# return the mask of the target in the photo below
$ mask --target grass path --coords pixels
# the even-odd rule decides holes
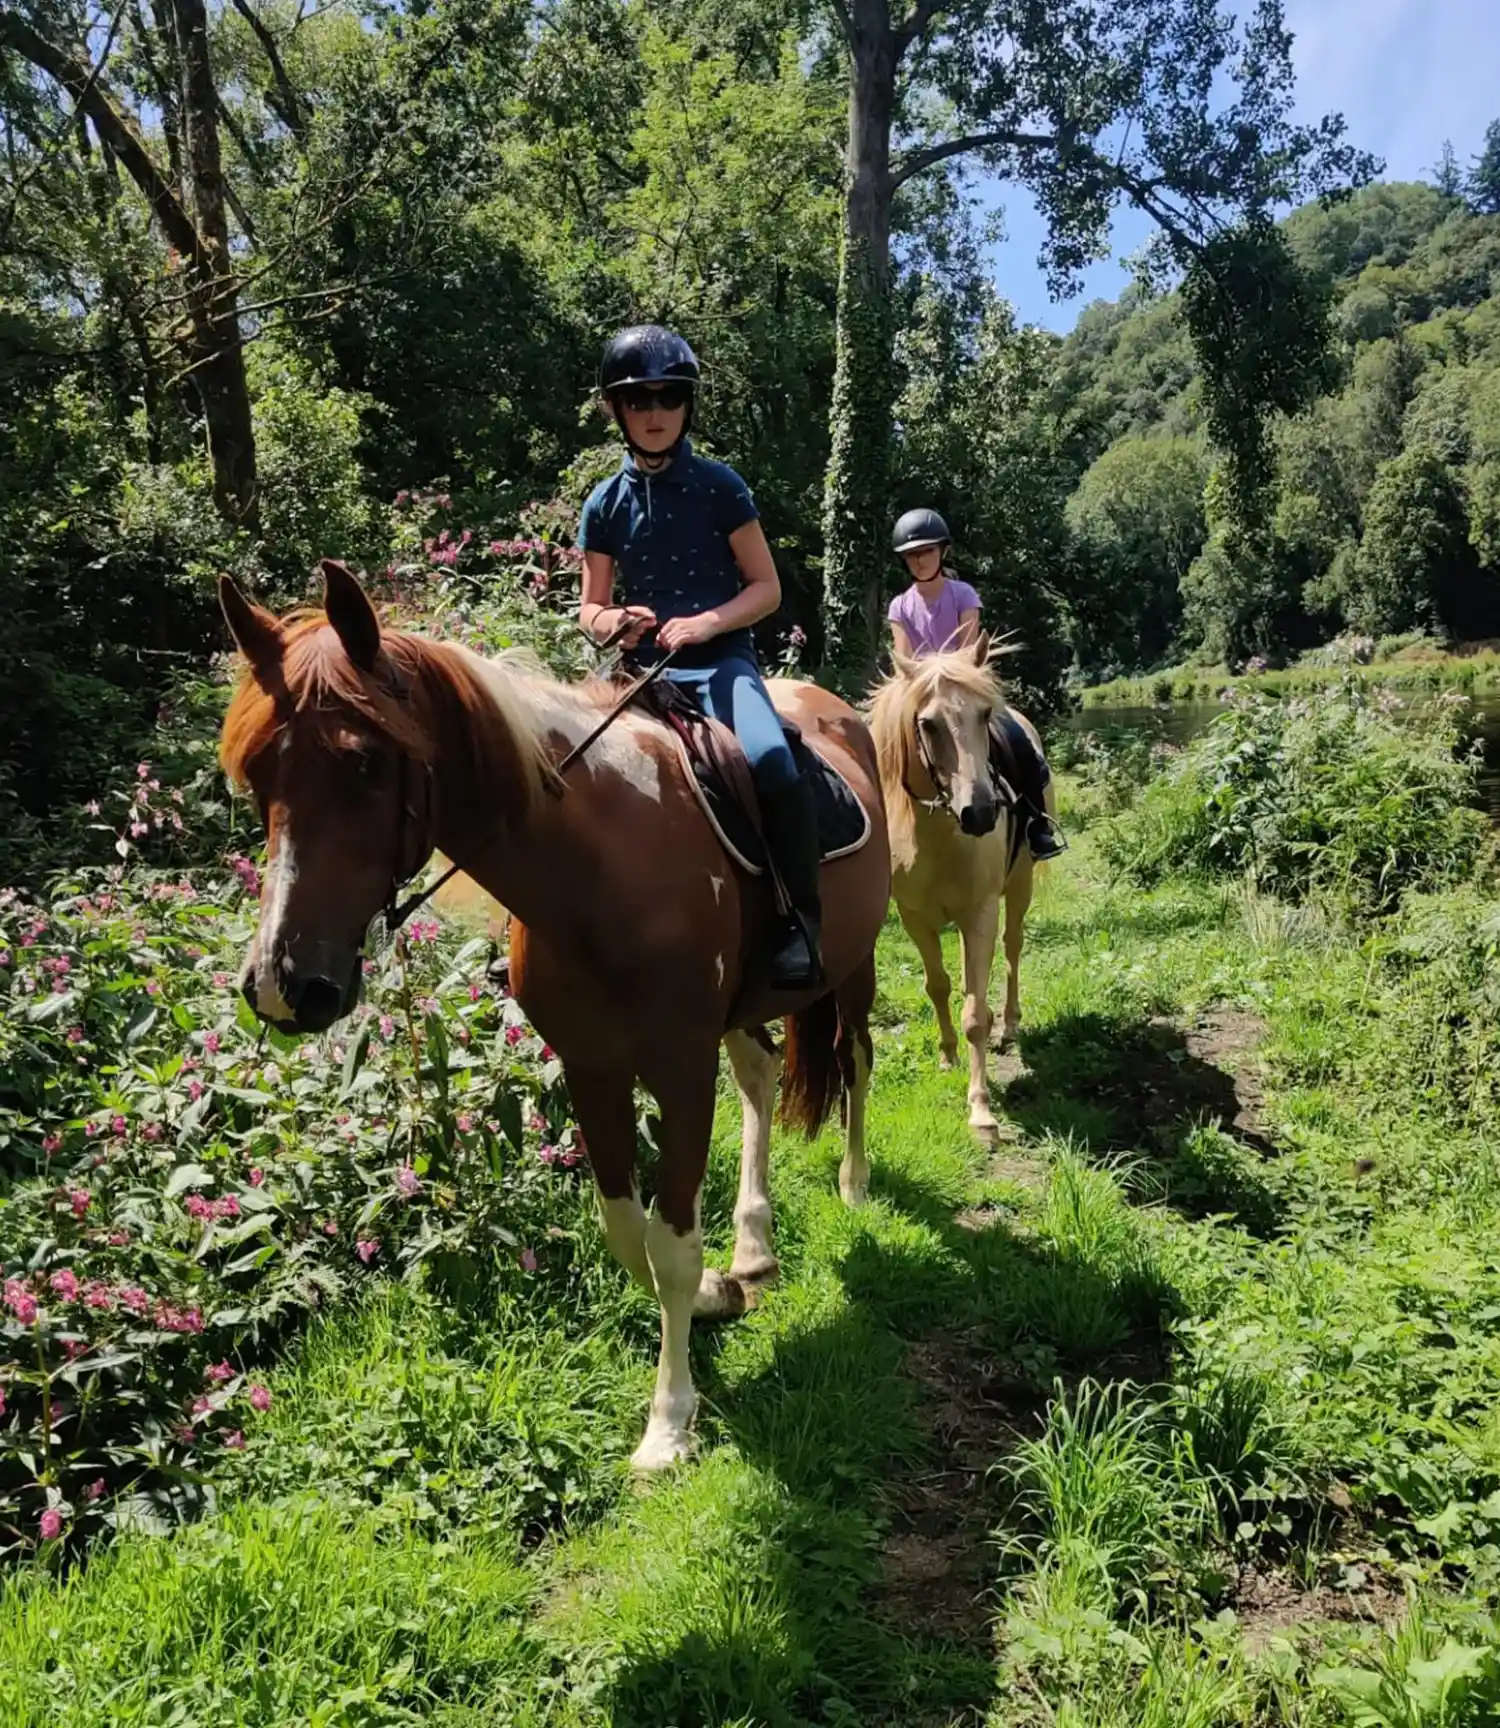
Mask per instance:
[[[161,1540],[132,1534],[71,1580],[23,1574],[0,1593],[0,1728],[165,1724],[616,1724],[1148,1725],[1357,1722],[1321,1663],[1433,1661],[1446,1646],[1445,1609],[1423,1608],[1398,1645],[1373,1628],[1401,1616],[1394,1569],[1418,1552],[1389,1504],[1399,1460],[1422,1466],[1436,1381],[1465,1387],[1439,1413],[1461,1446],[1500,1445],[1473,1412],[1500,1387],[1500,1278],[1479,1239],[1500,1219],[1494,1158],[1338,1089],[1329,1060],[1355,1036],[1351,1005],[1369,984],[1360,955],[1200,887],[1133,893],[1104,883],[1084,841],[1040,889],[1023,979],[1024,1061],[1004,1065],[996,1091],[1015,1136],[989,1152],[967,1135],[962,1072],[941,1074],[915,956],[893,925],[884,937],[871,1137],[872,1204],[852,1214],[837,1201],[837,1131],[809,1147],[779,1138],[772,1167],[783,1284],[745,1320],[695,1337],[701,1451],[690,1467],[642,1488],[626,1471],[653,1377],[655,1313],[608,1261],[581,1186],[539,1252],[541,1267],[476,1313],[395,1289],[321,1328],[274,1382],[275,1405],[205,1523]],[[726,1091],[704,1211],[727,1261],[739,1123]],[[1411,1316],[1444,1291],[1444,1341]],[[1453,1714],[1379,1717],[1396,1724],[1489,1719]]]

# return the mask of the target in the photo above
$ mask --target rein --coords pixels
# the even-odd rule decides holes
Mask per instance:
[[[545,787],[552,797],[562,797],[561,776],[582,757],[644,689],[654,682],[674,661],[679,650],[671,650],[632,682],[599,722],[552,770]],[[433,884],[397,903],[397,891],[422,867],[420,862],[408,871],[399,856],[405,823],[402,830],[398,832],[397,874],[393,874],[389,896],[383,914],[386,941],[398,933],[406,921],[463,869],[461,863],[452,863]],[[423,778],[426,795],[423,828],[432,808],[432,770],[425,764]],[[632,621],[628,619],[599,646],[606,651],[615,646],[629,629]],[[402,818],[416,815],[405,796],[403,783]],[[408,760],[403,753],[401,758],[403,782]],[[494,834],[498,824],[485,831],[482,841]]]

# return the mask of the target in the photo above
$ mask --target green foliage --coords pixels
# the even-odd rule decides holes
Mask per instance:
[[[1322,696],[1282,703],[1254,697],[1238,701],[1148,787],[1137,804],[1100,831],[1100,842],[1111,861],[1140,881],[1153,882],[1174,871],[1246,876],[1257,886],[1292,900],[1329,893],[1356,912],[1387,912],[1408,889],[1427,889],[1464,880],[1478,863],[1486,824],[1472,807],[1474,764],[1454,757],[1458,736],[1451,705],[1438,704],[1422,716],[1398,717],[1398,699],[1368,698],[1353,684]]]

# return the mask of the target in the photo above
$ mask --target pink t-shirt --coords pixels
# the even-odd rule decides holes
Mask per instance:
[[[979,595],[970,584],[948,577],[930,608],[914,583],[890,602],[888,620],[901,626],[911,646],[912,655],[919,658],[955,647],[962,613],[980,608]]]

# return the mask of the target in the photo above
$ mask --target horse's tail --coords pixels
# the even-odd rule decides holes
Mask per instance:
[[[840,1048],[840,1015],[836,996],[831,990],[801,1011],[786,1017],[783,1070],[779,1114],[782,1125],[797,1128],[810,1139],[817,1134],[844,1093],[845,1077]]]

